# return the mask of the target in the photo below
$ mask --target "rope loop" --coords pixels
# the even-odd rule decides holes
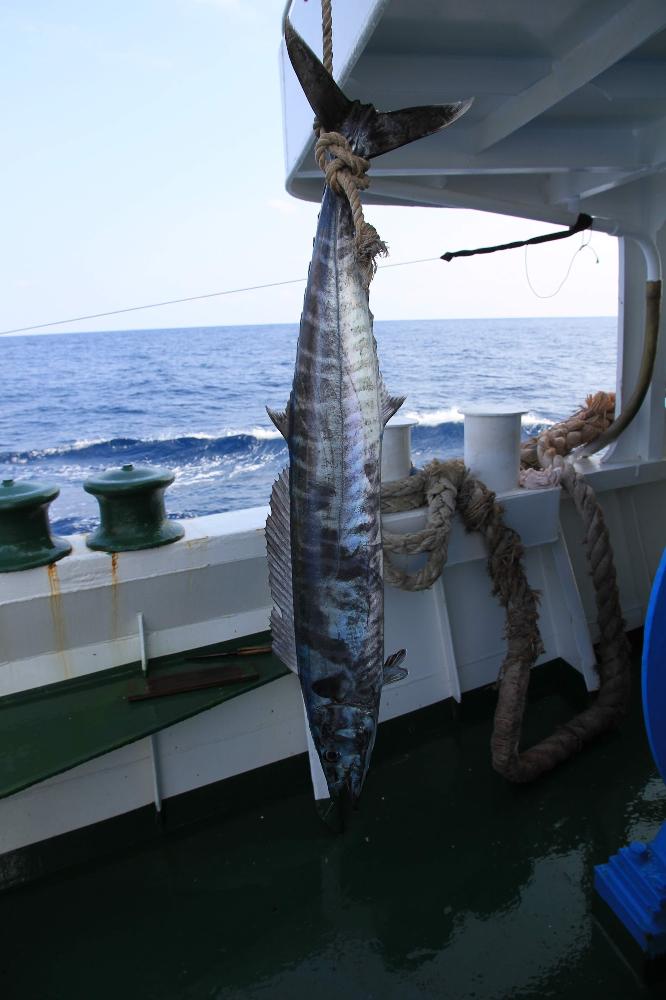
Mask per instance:
[[[382,514],[428,507],[424,529],[411,533],[383,532],[386,582],[412,592],[428,588],[438,579],[446,563],[452,519],[457,510],[466,529],[483,534],[488,552],[488,569],[495,595],[505,610],[507,648],[498,679],[498,696],[491,746],[493,768],[513,782],[528,782],[575,754],[589,741],[618,722],[626,712],[630,689],[629,650],[621,608],[610,540],[602,510],[589,483],[576,471],[567,453],[578,441],[592,441],[613,420],[614,397],[600,392],[586,401],[586,407],[561,425],[550,428],[523,449],[531,464],[542,458],[545,469],[558,468],[558,477],[585,525],[585,553],[595,591],[600,639],[598,653],[599,690],[592,705],[532,748],[520,751],[520,742],[531,669],[544,649],[538,625],[538,593],[530,588],[523,565],[523,549],[518,535],[504,523],[502,509],[492,491],[472,476],[460,460],[433,462],[403,480],[382,484]],[[411,556],[425,554],[425,563],[411,574],[399,566],[391,556]]]
[[[345,170],[352,175],[358,188],[368,188],[369,180],[365,175],[370,165],[370,161],[354,153],[346,137],[339,132],[321,132],[315,146],[315,157],[320,168],[325,175],[326,182],[337,194],[341,194],[345,191],[340,185],[337,176],[340,171]],[[327,154],[333,158],[327,161]]]

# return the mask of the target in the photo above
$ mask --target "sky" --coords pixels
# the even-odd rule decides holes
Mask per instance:
[[[0,187],[3,201],[0,249],[0,330],[152,302],[296,278],[306,275],[319,206],[295,200],[285,192],[278,54],[283,0],[58,0],[4,0],[0,6]],[[577,254],[562,290],[550,297],[565,277],[580,237],[528,251],[528,283],[523,250],[448,264],[438,262],[380,270],[371,288],[371,306],[377,319],[513,316],[614,315],[617,309],[617,243],[595,232],[590,248]],[[367,207],[366,215],[390,247],[390,263],[438,256],[447,250],[524,238],[545,231],[542,224],[463,210]],[[304,285],[297,284],[51,328],[57,333],[71,330],[202,326],[296,322],[301,311]]]

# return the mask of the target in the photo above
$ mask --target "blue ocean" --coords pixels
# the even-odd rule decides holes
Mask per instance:
[[[81,487],[84,480],[102,470],[128,463],[157,465],[172,470],[177,478],[165,495],[170,516],[182,518],[267,504],[272,482],[287,460],[286,446],[266,416],[265,405],[283,408],[291,387],[298,326],[277,325],[85,332],[0,338],[1,367],[5,375],[0,427],[0,477],[55,482],[62,491],[51,507],[52,526],[62,534],[90,530],[97,522],[97,504]],[[433,457],[463,455],[463,424],[460,408],[473,403],[513,403],[527,411],[522,427],[525,436],[576,411],[589,393],[615,386],[616,319],[609,318],[483,319],[376,322],[375,328],[381,365],[389,391],[408,396],[401,413],[413,421],[413,461],[418,466]]]

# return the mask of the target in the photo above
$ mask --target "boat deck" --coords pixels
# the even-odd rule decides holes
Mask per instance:
[[[184,804],[167,803],[166,831],[155,831],[152,841],[0,896],[3,945],[0,960],[0,994],[32,1000],[131,998],[215,998],[219,1000],[287,1000],[316,996],[318,1000],[407,1000],[423,998],[454,1000],[535,1000],[550,997],[620,1000],[663,995],[642,985],[597,918],[592,869],[632,839],[650,839],[666,817],[666,790],[654,767],[643,731],[638,682],[631,715],[621,728],[533,786],[512,787],[491,771],[488,748],[495,694],[490,689],[465,696],[461,708],[447,702],[382,726],[360,810],[345,835],[333,836],[321,824],[312,805],[306,757],[271,766],[241,787],[239,778],[209,790],[208,806],[217,813],[191,826],[171,829],[183,821]],[[575,711],[585,699],[582,678],[560,662],[541,668],[533,679],[526,739],[531,741]]]

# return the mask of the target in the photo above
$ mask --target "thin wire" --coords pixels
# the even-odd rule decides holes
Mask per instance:
[[[578,254],[584,249],[589,248],[594,255],[598,265],[599,261],[599,257],[594,249],[590,244],[591,238],[591,233],[589,230],[581,235],[581,244],[573,254],[566,272],[563,278],[557,287],[553,292],[546,294],[542,294],[536,291],[531,282],[528,270],[528,246],[525,246],[524,261],[525,275],[529,288],[536,297],[540,299],[547,299],[555,297],[560,291],[569,277],[575,260]]]
[[[284,286],[304,282],[307,278],[303,277],[264,284],[228,289],[215,292],[123,308],[94,314],[89,314],[17,328],[0,331],[0,336],[30,331],[87,320],[101,318],[149,309],[240,293]],[[382,265],[378,269],[385,269],[406,266],[439,260],[438,256]]]

